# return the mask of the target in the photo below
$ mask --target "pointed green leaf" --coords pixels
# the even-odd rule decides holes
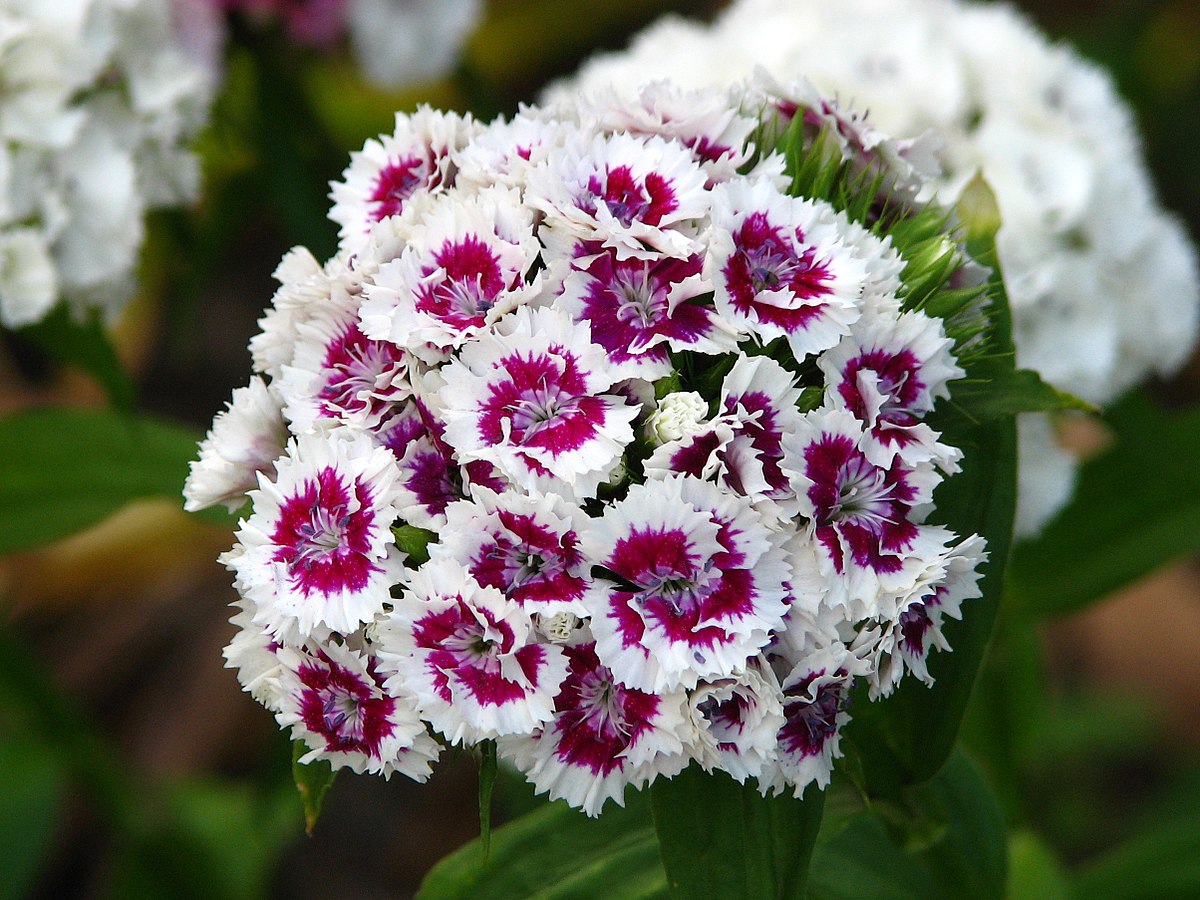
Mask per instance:
[[[0,553],[8,553],[48,543],[94,524],[135,499],[162,495],[180,501],[189,461],[197,455],[197,435],[181,427],[146,417],[126,417],[110,411],[57,408],[28,411],[0,418]]]
[[[438,538],[435,532],[405,524],[392,528],[396,545],[401,551],[407,554],[409,564],[413,566],[420,566],[429,559],[428,544]]]
[[[820,825],[824,794],[811,788],[802,801],[788,795],[764,798],[753,784],[740,785],[723,773],[705,773],[694,765],[673,779],[658,779],[651,788],[654,818],[663,860],[673,898],[803,898],[808,862]]]
[[[951,406],[977,422],[1007,417],[1026,412],[1046,412],[1072,410],[1097,413],[1097,408],[1083,400],[1044,382],[1038,373],[1031,370],[1013,370],[1011,366],[988,359],[973,367],[970,378],[957,381],[951,384],[952,395]]]
[[[319,760],[305,765],[298,760],[310,750],[303,741],[293,741],[292,764],[293,778],[302,800],[304,812],[306,833],[311,835],[319,817],[326,796],[336,777],[337,773],[326,760]]]
[[[666,897],[666,884],[646,794],[630,791],[625,809],[609,805],[601,816],[592,820],[560,801],[546,805],[492,832],[491,850],[485,860],[480,840],[474,841],[439,862],[427,876],[418,893],[419,900],[479,900],[536,896],[540,898],[614,898],[618,900]]]
[[[1145,396],[1135,392],[1105,415],[1116,436],[1110,448],[1082,466],[1073,499],[1036,539],[1023,542],[1014,551],[1009,577],[1013,596],[1038,615],[1066,614],[1098,599],[1173,560],[1200,549],[1200,464],[1196,461],[1200,440],[1200,410],[1172,414],[1155,408]]]

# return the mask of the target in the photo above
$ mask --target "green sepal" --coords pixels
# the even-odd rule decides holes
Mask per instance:
[[[338,770],[334,770],[327,760],[322,759],[306,764],[299,761],[310,749],[303,741],[292,741],[292,767],[293,779],[302,801],[305,821],[305,832],[311,836],[319,818],[326,796],[336,777]]]
[[[428,544],[436,540],[437,536],[435,532],[405,524],[392,528],[394,539],[397,547],[408,556],[408,563],[414,567],[422,565],[429,560]]]

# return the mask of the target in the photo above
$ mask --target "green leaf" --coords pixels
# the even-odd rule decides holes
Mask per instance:
[[[1004,896],[1007,871],[1007,828],[997,800],[974,764],[962,752],[951,756],[944,769],[919,792],[922,817],[938,826],[937,838],[920,854],[938,881],[948,889],[950,894],[978,898],[1000,898]]]
[[[1030,832],[1021,831],[1013,834],[1009,842],[1009,876],[1007,894],[1008,900],[1070,900],[1075,896],[1070,879],[1049,847]]]
[[[65,304],[60,304],[42,321],[21,329],[19,333],[61,362],[79,366],[94,377],[104,389],[113,407],[124,412],[132,411],[135,400],[134,386],[122,367],[97,311],[93,310],[83,322],[72,314]]]
[[[16,898],[30,894],[35,880],[46,864],[54,845],[55,830],[64,811],[66,778],[60,761],[45,745],[14,734],[0,741],[0,844],[4,849],[0,856],[0,896]]]
[[[1135,392],[1105,415],[1116,436],[1111,448],[1082,466],[1073,499],[1037,539],[1022,543],[1015,549],[1009,576],[1011,593],[1037,615],[1066,614],[1102,597],[1165,564],[1200,548],[1200,467],[1197,463],[1197,450],[1200,446],[1200,410],[1172,414],[1157,409],[1145,396]]]
[[[320,815],[325,798],[335,779],[338,771],[333,769],[328,761],[323,759],[304,765],[298,760],[310,750],[303,741],[293,741],[292,763],[293,779],[301,797],[304,811],[306,833],[311,835]]]
[[[436,900],[529,897],[588,900],[600,896],[617,900],[666,897],[666,883],[650,813],[648,798],[644,792],[629,792],[625,809],[609,806],[601,816],[592,820],[560,801],[546,805],[492,832],[491,851],[485,860],[481,843],[475,840],[439,862],[427,876],[417,895],[420,900]]]
[[[1001,898],[1004,894],[1006,878],[1006,832],[1003,817],[989,787],[969,760],[959,752],[929,784],[905,791],[898,805],[880,804],[842,818],[820,833],[812,858],[808,896],[822,900],[890,900],[894,898]]]
[[[28,411],[0,418],[0,553],[8,553],[51,542],[96,523],[134,499],[160,495],[179,499],[190,461],[197,453],[197,436],[186,429],[146,417],[126,417],[110,411],[59,408]]]
[[[1123,846],[1112,852],[1080,873],[1077,879],[1078,896],[1094,900],[1189,900],[1200,895],[1200,814],[1193,813],[1165,821],[1157,827],[1142,832]]]
[[[401,551],[407,554],[410,565],[415,566],[420,566],[429,559],[428,544],[438,538],[435,532],[405,524],[392,528],[396,545]]]
[[[723,773],[705,773],[694,765],[673,779],[659,779],[650,787],[654,816],[662,857],[673,898],[803,898],[808,860],[820,826],[824,794],[814,789],[801,801],[789,795],[764,799],[753,784],[739,784]]]
[[[1044,382],[1038,373],[1031,370],[1013,370],[1010,364],[1003,364],[993,360],[984,360],[974,367],[969,378],[952,383],[952,407],[960,410],[962,414],[977,421],[985,421],[1012,416],[1024,412],[1044,412],[1074,410],[1097,413],[1097,408],[1083,400]]]

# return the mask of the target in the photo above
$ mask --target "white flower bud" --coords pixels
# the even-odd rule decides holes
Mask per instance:
[[[701,425],[708,417],[708,405],[701,395],[695,392],[674,392],[663,397],[654,411],[648,418],[646,429],[647,437],[658,445],[678,440],[702,430]]]
[[[580,619],[574,614],[567,612],[551,615],[539,615],[537,621],[538,630],[544,635],[546,639],[554,643],[566,643],[580,624]]]

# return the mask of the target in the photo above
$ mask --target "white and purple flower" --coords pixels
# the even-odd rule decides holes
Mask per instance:
[[[866,264],[856,256],[839,232],[836,214],[829,204],[786,195],[767,179],[719,185],[713,192],[713,231],[705,273],[714,285],[717,308],[728,321],[765,344],[784,337],[797,361],[835,345],[861,314],[859,302],[867,276]]]
[[[540,287],[540,277],[527,284],[526,276],[535,266],[540,248],[534,236],[532,216],[510,189],[495,188],[468,195],[454,190],[439,195],[433,203],[417,204],[417,212],[396,225],[406,242],[399,258],[382,265],[367,288],[361,311],[362,328],[369,337],[390,341],[436,364],[446,350],[458,348],[498,321],[506,313],[535,297]],[[432,356],[422,351],[427,344],[437,349]]]
[[[465,145],[478,128],[471,117],[439,112],[423,105],[411,115],[397,113],[395,131],[390,135],[367,141],[362,150],[352,154],[350,164],[343,173],[343,181],[332,183],[330,196],[335,201],[328,216],[340,226],[339,237],[347,248],[362,249],[373,226],[387,217],[398,215],[415,195],[444,190],[452,186],[454,181],[453,152]]]
[[[545,309],[532,312],[522,308],[506,321],[507,329],[490,333],[470,344],[443,370],[445,385],[441,392],[446,439],[462,459],[490,461],[511,483],[527,490],[536,488],[541,477],[550,476],[574,488],[577,496],[592,496],[599,484],[619,465],[624,448],[634,439],[631,424],[639,410],[617,395],[603,393],[614,386],[613,371],[601,348],[590,341],[588,329],[579,327],[563,313]]]
[[[251,491],[252,512],[237,531],[238,544],[223,558],[236,577],[236,585],[255,605],[254,623],[265,626],[281,643],[292,643],[300,637],[317,635],[324,629],[347,633],[372,620],[389,600],[398,562],[390,530],[399,512],[395,504],[396,465],[390,453],[372,443],[369,438],[339,433],[327,436],[306,435],[289,443],[286,455],[276,462],[275,481],[260,476],[258,489]]]
[[[281,707],[276,717],[282,727],[290,727],[293,739],[302,740],[310,749],[298,760],[305,764],[324,758],[336,769],[346,767],[358,773],[382,773],[386,777],[397,771],[417,781],[425,781],[441,750],[419,718],[410,698],[386,692],[374,658],[365,657],[347,647],[330,643],[313,654],[290,648],[279,650]]]
[[[625,786],[641,787],[660,776],[671,777],[684,769],[690,761],[683,740],[686,730],[686,696],[682,691],[648,692],[629,687],[619,679],[599,660],[594,643],[583,642],[562,648],[567,662],[567,673],[555,701],[554,719],[528,737],[503,740],[499,742],[500,755],[526,774],[539,793],[548,793],[551,800],[562,798],[591,816],[598,815],[605,802],[611,799],[622,805]]]
[[[655,136],[643,137],[620,133],[609,136],[601,134],[589,139],[582,134],[529,173],[525,199],[531,207],[545,214],[539,237],[559,257],[571,258],[576,242],[594,242],[614,251],[618,259],[688,258],[703,250],[698,224],[708,214],[710,202],[704,173],[688,148]]]
[[[486,488],[474,489],[471,500],[457,502],[448,506],[441,540],[430,547],[431,558],[452,558],[461,564],[479,584],[500,590],[507,598],[517,601],[530,615],[551,616],[569,613],[582,617],[588,613],[582,601],[591,578],[579,546],[581,533],[590,522],[580,508],[554,495],[523,494],[511,491],[497,493]]]
[[[584,552],[602,570],[587,598],[600,659],[626,684],[648,691],[694,686],[699,678],[712,680],[740,672],[782,623],[789,570],[778,538],[748,501],[690,476],[671,476],[631,487],[626,498],[609,506],[584,539]]]
[[[910,462],[937,461],[945,471],[956,462],[958,452],[937,442],[937,434],[922,420],[933,408],[937,399],[949,397],[948,382],[963,377],[963,370],[955,364],[950,352],[952,341],[946,337],[941,322],[918,312],[885,315],[871,310],[852,326],[852,333],[818,359],[834,405],[848,410],[868,428],[875,441],[868,445],[879,465],[888,466],[897,453]]]
[[[855,594],[859,585],[884,585],[884,590],[896,589],[909,577],[911,560],[923,558],[927,542],[921,538],[922,509],[931,502],[933,489],[940,479],[929,462],[910,466],[897,456],[886,468],[873,461],[881,455],[874,451],[875,439],[851,413],[840,409],[824,409],[804,415],[795,434],[785,435],[783,471],[788,474],[802,514],[810,521],[807,527],[817,544],[827,575],[845,577]]]
[[[566,666],[560,646],[538,641],[528,612],[492,587],[483,587],[452,559],[432,560],[412,575],[406,593],[377,627],[381,664],[394,675],[388,682],[411,692],[424,718],[452,743],[471,743],[506,735],[527,733],[551,718],[554,698],[564,677]]]

